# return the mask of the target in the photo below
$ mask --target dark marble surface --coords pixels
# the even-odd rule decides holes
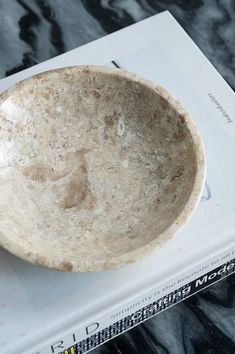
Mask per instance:
[[[0,0],[0,77],[6,76],[86,43],[155,14],[165,10],[169,10],[201,49],[230,85],[235,89],[235,0],[229,0]]]
[[[235,90],[235,0],[0,0],[0,78],[4,77],[81,45],[167,9],[171,12],[229,84]],[[235,353],[235,276],[232,275],[189,299],[173,307],[104,345],[91,353],[96,354],[169,354],[220,354]]]

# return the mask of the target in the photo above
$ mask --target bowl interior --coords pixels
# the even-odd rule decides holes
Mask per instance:
[[[42,74],[24,81],[3,95],[0,108],[0,241],[5,247],[12,242],[22,249],[26,258],[34,255],[35,261],[42,264],[51,260],[50,266],[59,267],[62,263],[66,271],[66,265],[84,261],[87,263],[97,261],[108,262],[111,257],[117,257],[140,248],[157,238],[173,223],[180,214],[188,201],[194,185],[197,168],[195,145],[183,115],[178,113],[169,101],[148,85],[126,77],[116,72],[71,68]]]

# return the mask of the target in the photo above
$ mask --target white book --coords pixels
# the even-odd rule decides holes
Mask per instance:
[[[116,270],[94,273],[64,273],[46,269],[32,265],[11,255],[2,249],[0,251],[0,354],[65,354],[84,353],[178,302],[227,275],[235,271],[235,166],[234,162],[235,142],[235,94],[175,20],[167,11],[86,45],[4,79],[0,81],[0,90],[3,91],[15,83],[39,72],[59,67],[83,64],[100,64],[115,65],[142,75],[163,86],[179,99],[190,113],[200,129],[206,147],[207,159],[207,172],[206,183],[201,201],[187,226],[161,250],[132,265]]]

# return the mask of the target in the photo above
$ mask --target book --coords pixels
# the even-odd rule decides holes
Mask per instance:
[[[234,164],[235,138],[235,94],[168,11],[164,12],[88,44],[6,78],[0,81],[0,92],[21,80],[43,71],[64,66],[87,64],[109,65],[133,71],[163,86],[182,102],[198,126],[205,144],[207,159],[207,174],[205,186],[201,200],[190,221],[180,233],[166,244],[162,249],[134,264],[115,270],[93,273],[63,273],[32,265],[0,249],[0,353],[5,354],[64,354],[85,353],[192,295],[235,271],[235,168]]]

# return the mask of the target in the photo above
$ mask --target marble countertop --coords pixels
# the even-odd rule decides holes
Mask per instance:
[[[8,0],[0,0],[0,78],[5,77],[105,35],[165,10],[169,10],[233,89],[235,89],[235,0],[229,0]],[[235,274],[231,276],[149,320],[143,324],[120,336],[92,352],[94,354],[144,354],[222,354],[235,353]]]
[[[0,53],[1,57],[0,66],[0,78],[4,77],[77,47],[150,16],[154,15],[163,11],[169,10],[225,79],[235,89],[235,0],[66,0],[0,0]]]

